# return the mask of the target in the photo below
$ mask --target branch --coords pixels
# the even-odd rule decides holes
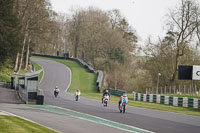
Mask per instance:
[[[171,15],[173,21],[177,24],[180,29],[181,29],[181,27],[177,20],[175,19],[173,15]]]

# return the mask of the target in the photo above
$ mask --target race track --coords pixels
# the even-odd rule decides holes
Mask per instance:
[[[35,58],[32,58],[32,62],[33,61],[39,64],[43,67],[44,71],[44,77],[39,87],[44,90],[45,104],[57,106],[90,115],[94,116],[115,122],[140,128],[154,132],[167,133],[200,133],[200,117],[186,115],[168,112],[162,111],[153,110],[127,106],[127,112],[124,114],[120,114],[117,107],[117,104],[109,103],[108,107],[103,107],[100,101],[94,100],[89,99],[81,97],[81,98],[77,103],[75,100],[73,95],[69,93],[65,92],[66,88],[70,85],[70,70],[64,65],[53,61]],[[56,85],[60,87],[60,93],[56,99],[53,94],[53,90]],[[113,130],[117,130],[114,127]],[[91,127],[86,127],[89,128]]]

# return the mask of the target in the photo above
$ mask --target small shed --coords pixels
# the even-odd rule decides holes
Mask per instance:
[[[29,100],[35,100],[37,99],[37,95],[39,86],[39,75],[41,71],[40,69],[39,71],[38,71],[31,73],[27,73],[23,75],[16,74],[15,77],[15,87],[18,91],[19,95],[23,101],[25,101],[27,104]]]

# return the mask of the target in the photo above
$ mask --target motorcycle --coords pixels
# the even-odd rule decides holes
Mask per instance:
[[[55,91],[54,92],[55,97],[57,97],[59,92]]]
[[[103,98],[103,106],[106,107],[107,107],[107,106],[109,99],[109,95],[105,95]]]
[[[123,113],[121,112],[125,113],[125,109],[126,103],[124,102],[122,102],[119,107],[120,113]]]
[[[80,97],[80,93],[76,92],[75,95],[75,99],[77,102]]]
[[[79,95],[76,95],[75,98],[76,101],[78,101],[79,97]]]

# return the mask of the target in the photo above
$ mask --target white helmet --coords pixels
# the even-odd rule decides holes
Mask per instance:
[[[123,97],[127,97],[127,94],[125,93],[124,92]]]

